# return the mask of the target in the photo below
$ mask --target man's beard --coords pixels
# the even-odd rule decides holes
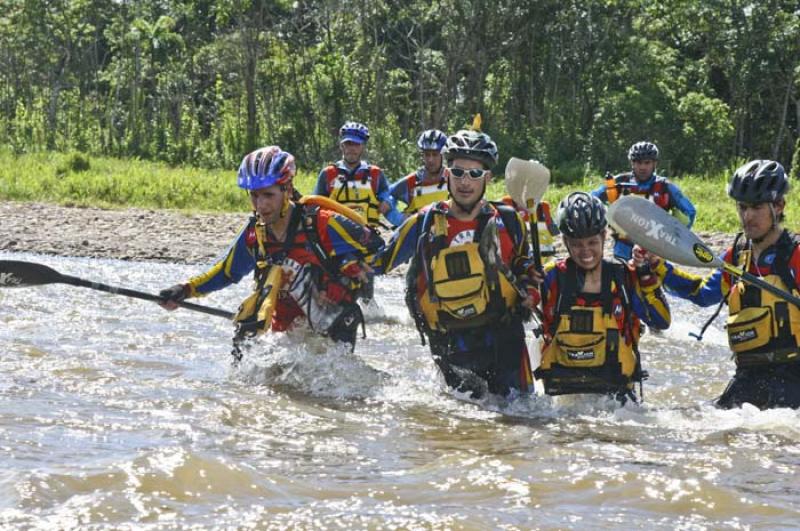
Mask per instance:
[[[480,203],[484,196],[486,189],[486,183],[484,182],[482,191],[477,200],[470,205],[466,205],[458,201],[452,191],[448,189],[448,190],[455,205],[457,205],[460,209],[466,213],[471,213],[476,206]]]

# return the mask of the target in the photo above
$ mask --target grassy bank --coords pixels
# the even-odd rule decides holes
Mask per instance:
[[[128,160],[57,153],[46,153],[17,156],[0,149],[0,199],[47,202],[69,205],[88,205],[118,208],[133,206],[145,208],[165,208],[207,212],[222,211],[243,211],[249,209],[247,197],[236,185],[234,170],[225,171],[190,168],[173,168],[166,165],[138,160]],[[734,205],[725,192],[726,175],[698,177],[682,177],[676,182],[697,207],[698,213],[695,230],[733,232],[739,227]],[[544,197],[554,206],[571,191],[592,189],[600,185],[599,173],[596,179],[587,179],[581,184],[565,186],[553,183]],[[800,217],[796,208],[798,193],[795,188],[788,197],[787,226],[796,230],[800,227]],[[300,170],[295,181],[300,192],[309,193],[315,184],[317,171]],[[495,199],[505,194],[502,181],[496,181],[490,186],[488,197]]]

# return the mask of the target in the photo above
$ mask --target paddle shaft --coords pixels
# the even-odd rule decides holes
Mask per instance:
[[[122,288],[88,280],[59,273],[59,278],[57,282],[106,292],[142,300],[156,302],[163,302],[162,298],[153,294],[126,288]],[[188,310],[226,318],[227,319],[233,319],[233,313],[227,311],[191,303],[192,302],[178,302],[177,305]]]
[[[538,221],[537,206],[533,199],[529,198],[527,201],[527,207],[529,215],[529,228],[533,254],[534,266],[537,271],[541,272],[543,268],[542,264],[538,228]]]
[[[726,262],[723,262],[722,268],[731,275],[740,277],[745,282],[752,284],[781,298],[791,303],[800,308],[800,297],[794,296],[789,292],[773,285],[754,275]]]
[[[125,288],[113,286],[80,278],[67,275],[60,274],[58,282],[105,292],[154,302],[163,302],[163,299],[156,295]],[[234,314],[224,310],[208,307],[187,302],[178,302],[177,306],[190,310],[210,315],[217,316],[233,320]]]
[[[87,280],[77,277],[62,274],[52,268],[40,263],[14,260],[0,260],[0,287],[24,287],[60,283],[136,298],[160,303],[165,301],[161,297],[143,292],[104,284]],[[234,317],[233,313],[223,310],[185,302],[178,302],[178,306],[198,312],[230,319]]]

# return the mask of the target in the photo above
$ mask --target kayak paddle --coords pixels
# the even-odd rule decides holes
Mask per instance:
[[[517,206],[526,208],[529,214],[529,228],[534,254],[534,264],[537,270],[541,271],[542,267],[537,225],[538,221],[536,206],[541,200],[550,182],[550,170],[536,160],[524,160],[513,157],[507,163],[505,171],[505,188]]]
[[[42,264],[31,262],[8,260],[0,260],[0,287],[23,287],[59,283],[88,288],[109,293],[156,302],[162,302],[161,297],[152,294],[124,288],[112,286],[68,275],[64,275],[53,269]],[[186,302],[181,302],[177,305],[186,309],[229,319],[234,317],[233,313],[227,311]]]
[[[727,263],[715,255],[711,249],[696,235],[678,220],[661,208],[643,197],[628,195],[620,198],[611,205],[608,211],[609,222],[614,228],[645,249],[672,262],[688,266],[706,268],[721,268],[726,272],[800,307],[800,298],[767,282],[735,265]]]

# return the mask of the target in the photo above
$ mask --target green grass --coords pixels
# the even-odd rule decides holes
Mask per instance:
[[[24,201],[37,201],[80,206],[163,208],[209,212],[250,210],[248,196],[236,184],[236,171],[206,170],[188,167],[176,168],[167,165],[134,159],[118,159],[102,157],[89,157],[89,168],[84,171],[74,171],[75,161],[86,157],[73,154],[52,153],[23,155],[18,157],[0,150],[0,198]],[[301,191],[310,191],[316,181],[316,173],[300,172],[295,181]]]
[[[39,153],[16,156],[0,148],[0,199],[57,203],[67,205],[96,206],[118,208],[133,206],[145,208],[165,208],[204,212],[249,211],[249,202],[246,194],[236,186],[236,168],[226,171],[171,167],[165,164],[129,159],[119,159],[58,153]],[[711,176],[686,176],[674,181],[697,206],[698,214],[694,229],[698,231],[735,232],[739,224],[733,201],[727,197],[725,189],[728,173]],[[586,179],[581,183],[562,186],[553,182],[545,195],[555,211],[558,202],[570,192],[577,190],[592,190],[602,183],[599,172],[595,179]],[[300,169],[294,183],[301,193],[310,193],[316,182],[317,168]],[[797,204],[799,191],[793,189],[787,199],[786,226],[796,231],[800,225],[800,216],[792,205]],[[502,179],[491,183],[487,196],[493,200],[505,194]]]

